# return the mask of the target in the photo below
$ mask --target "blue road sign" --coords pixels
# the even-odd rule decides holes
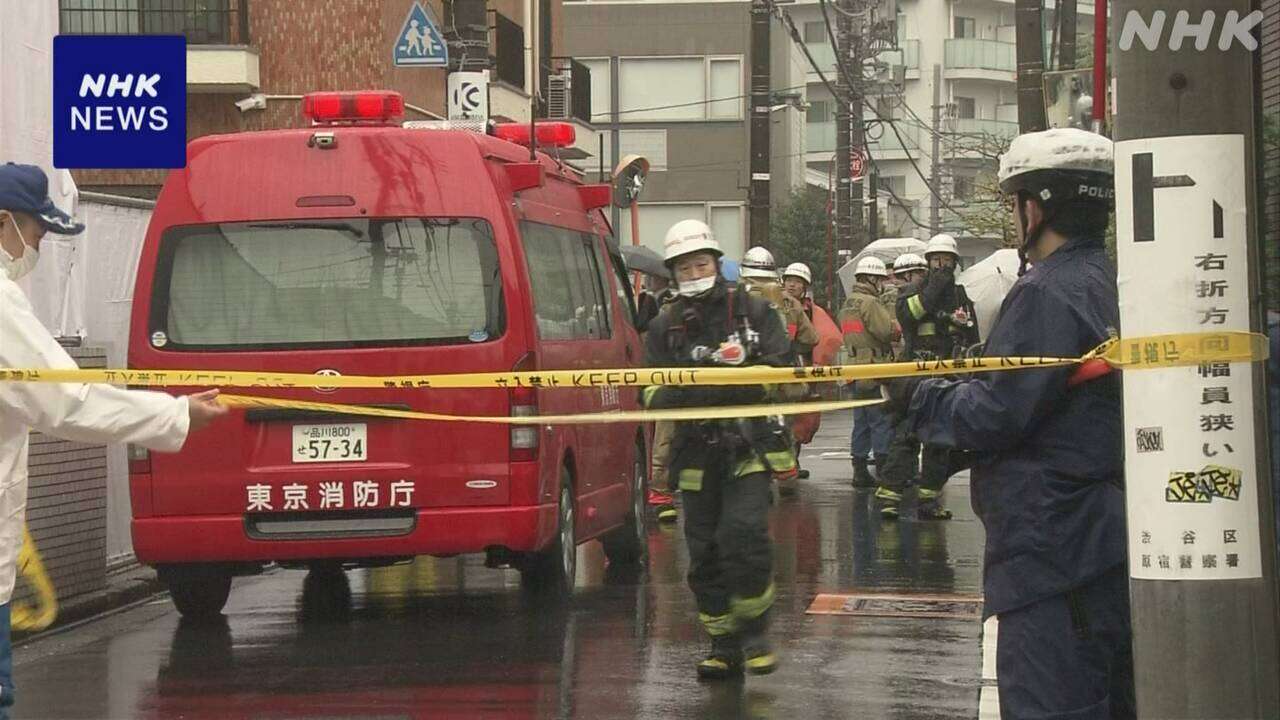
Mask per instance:
[[[425,67],[442,67],[448,65],[448,55],[447,46],[437,25],[420,2],[415,2],[411,8],[403,27],[397,38],[393,53],[394,66]]]

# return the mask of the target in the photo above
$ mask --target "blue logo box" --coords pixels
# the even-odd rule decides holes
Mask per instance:
[[[186,126],[186,42],[183,36],[97,36],[61,35],[54,38],[53,119],[53,161],[56,168],[180,168],[185,166]]]

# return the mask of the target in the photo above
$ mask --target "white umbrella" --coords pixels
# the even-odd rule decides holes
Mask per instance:
[[[846,296],[850,295],[854,284],[855,276],[854,271],[859,261],[869,255],[874,255],[884,262],[890,268],[899,255],[906,253],[922,254],[927,243],[914,238],[906,238],[884,238],[870,243],[850,261],[838,269],[837,274],[842,284]]]
[[[977,318],[980,340],[985,342],[1005,297],[1018,278],[1018,271],[1020,262],[1016,249],[999,249],[986,258],[960,273],[957,282],[965,287],[966,293],[974,305]]]

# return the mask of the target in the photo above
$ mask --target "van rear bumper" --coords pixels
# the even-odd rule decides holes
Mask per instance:
[[[245,561],[264,561],[353,558],[399,557],[417,555],[446,555],[481,552],[488,546],[502,546],[514,551],[536,551],[551,543],[556,532],[557,505],[488,508],[424,509],[417,511],[414,529],[403,535],[384,537],[282,539],[256,539],[249,536],[243,514],[157,517],[132,520],[132,536],[136,557],[143,564]]]

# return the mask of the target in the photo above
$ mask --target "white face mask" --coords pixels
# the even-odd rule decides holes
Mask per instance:
[[[687,281],[682,281],[678,283],[679,291],[680,295],[687,297],[696,297],[712,289],[715,285],[717,277],[715,274],[707,277],[695,280]]]
[[[27,244],[13,216],[9,214],[9,219],[24,247],[22,256],[16,258],[12,257],[7,251],[0,247],[0,263],[3,267],[9,279],[15,281],[30,273],[35,267],[40,256],[36,249]]]

